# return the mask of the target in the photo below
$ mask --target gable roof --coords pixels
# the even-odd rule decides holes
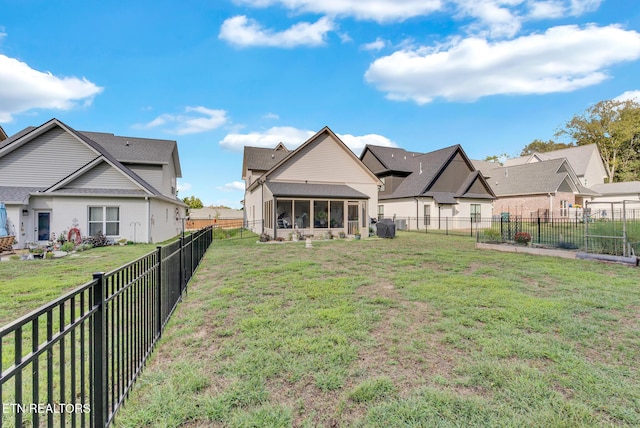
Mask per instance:
[[[360,158],[364,159],[368,151],[387,169],[376,173],[380,176],[393,175],[407,176],[390,195],[379,195],[380,200],[424,196],[434,197],[440,203],[453,203],[454,198],[466,197],[481,198],[491,198],[495,196],[481,174],[478,173],[460,145],[456,145],[426,153],[409,152],[400,148],[392,148],[379,146],[367,145]],[[463,161],[468,171],[463,177],[460,185],[455,189],[448,191],[440,191],[432,189],[437,181],[457,157]],[[480,182],[486,193],[481,194],[477,193],[469,194],[468,191],[475,182]]]
[[[84,165],[80,165],[78,169],[46,189],[39,189],[40,192],[63,194],[78,194],[97,193],[101,194],[110,193],[107,189],[98,189],[94,192],[90,189],[63,189],[64,184],[68,183],[101,162],[106,162],[112,167],[126,176],[141,188],[141,192],[133,192],[129,190],[115,189],[113,194],[136,194],[143,193],[182,204],[180,200],[167,197],[118,160],[111,152],[85,134],[98,134],[100,133],[82,133],[74,129],[57,119],[53,118],[39,127],[29,127],[24,129],[0,144],[0,158],[7,153],[17,149],[34,138],[56,127],[60,128],[70,134],[89,147],[96,153],[96,158]],[[126,140],[127,137],[116,137],[111,134],[100,134],[113,137],[111,142]],[[173,153],[177,154],[177,149],[173,140]],[[172,144],[164,144],[165,148]]]
[[[496,196],[500,197],[509,196],[554,193],[566,182],[572,189],[574,193],[582,195],[596,195],[597,193],[581,185],[572,167],[565,158],[554,159],[512,166],[497,167],[489,171],[490,177],[489,182]]]
[[[280,142],[276,148],[265,148],[245,146],[244,148],[243,163],[242,178],[245,179],[248,170],[261,171],[267,171],[276,165],[276,164],[289,155],[289,150]]]
[[[542,161],[565,158],[568,160],[577,176],[584,176],[587,170],[590,160],[594,155],[600,157],[596,143],[587,145],[578,146],[542,153],[536,152],[530,155],[506,160],[504,164],[505,167],[519,165],[527,163],[532,163],[538,161]]]
[[[322,135],[326,134],[343,149],[348,156],[370,176],[372,180],[379,183],[379,179],[362,162],[344,143],[328,126],[325,126],[296,149],[289,152],[261,175],[260,179],[253,182],[246,190],[253,190],[258,184],[261,181],[267,180],[268,176],[272,174],[284,165],[295,160],[298,154],[303,153],[306,148]],[[278,149],[281,144],[275,149],[270,149],[268,159],[256,160],[256,164],[266,165],[275,161],[278,156],[273,156],[273,151]],[[253,154],[260,154],[264,155],[266,152],[261,152],[257,151],[249,151]],[[245,147],[245,149],[245,155],[247,152]]]
[[[177,177],[182,177],[182,173],[179,160],[176,141],[172,140],[166,140],[119,136],[108,133],[103,133],[80,131],[79,133],[96,142],[110,153],[121,163],[136,163],[165,164],[174,163]]]

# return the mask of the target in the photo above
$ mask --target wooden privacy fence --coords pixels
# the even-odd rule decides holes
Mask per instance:
[[[44,426],[103,427],[110,425],[118,409],[123,403],[181,297],[186,293],[188,283],[212,241],[212,229],[209,227],[175,241],[108,273],[96,273],[91,281],[0,329],[0,427]]]

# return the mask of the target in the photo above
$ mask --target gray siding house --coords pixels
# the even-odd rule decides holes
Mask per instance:
[[[9,232],[15,235],[17,247],[23,247],[30,243],[46,243],[56,235],[74,230],[84,237],[100,232],[115,240],[124,239],[140,242],[159,242],[173,237],[181,231],[186,205],[176,197],[176,178],[182,176],[176,141],[121,137],[106,133],[79,132],[55,118],[37,127],[29,127],[0,142],[0,201],[5,202],[8,214]]]

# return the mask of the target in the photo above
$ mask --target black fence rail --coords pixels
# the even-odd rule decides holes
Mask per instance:
[[[464,217],[394,217],[393,220],[397,230],[473,237],[482,242],[514,242],[516,233],[523,232],[529,235],[533,244],[564,249],[577,250],[593,253],[621,256],[640,255],[640,210],[627,209],[623,214],[614,210],[595,212],[591,210],[581,210],[580,215],[568,215],[564,217],[539,216],[497,215],[489,218],[476,216]]]
[[[225,240],[242,239],[255,238],[257,239],[262,231],[263,221],[244,221],[241,226],[235,227],[219,225],[213,225],[213,240]]]
[[[475,237],[478,231],[492,226],[492,218],[482,218],[478,216],[466,217],[401,217],[395,216],[390,219],[394,222],[397,231],[417,231],[425,233],[440,233],[448,235],[455,235]]]
[[[0,329],[0,427],[46,426],[103,427],[110,425],[118,409],[124,401],[181,297],[186,293],[187,284],[213,240],[212,227],[193,233],[108,273],[96,273],[91,281]]]

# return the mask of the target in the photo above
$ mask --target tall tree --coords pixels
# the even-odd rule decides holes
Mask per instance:
[[[544,141],[537,139],[523,148],[519,156],[527,156],[537,152],[538,153],[542,153],[573,147],[573,143],[564,143],[556,142],[552,140]]]
[[[506,159],[510,158],[509,157],[506,153],[501,153],[503,154],[497,155],[486,156],[483,160],[487,162],[492,162],[496,163],[500,165],[503,165]]]
[[[575,116],[565,124],[565,128],[558,131],[557,136],[567,135],[573,139],[577,145],[596,144],[603,159],[609,178],[609,182],[619,181],[632,179],[636,180],[640,178],[640,171],[634,168],[639,160],[638,149],[640,145],[640,103],[633,101],[627,101],[605,100],[591,106],[584,114]]]
[[[188,196],[183,198],[183,202],[188,205],[189,209],[194,209],[203,208],[204,206],[201,200],[198,198],[194,196]]]

